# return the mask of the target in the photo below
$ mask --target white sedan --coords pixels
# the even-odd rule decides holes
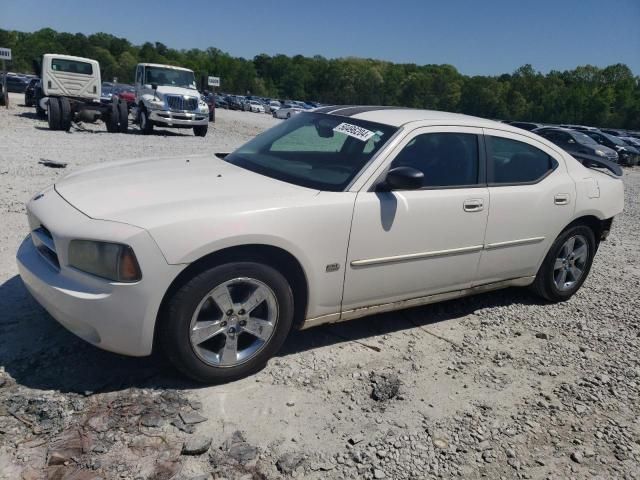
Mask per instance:
[[[565,151],[535,134],[501,123],[457,114],[381,107],[327,107],[298,115],[266,131],[232,153],[100,164],[69,175],[30,200],[27,206],[30,232],[16,255],[21,276],[32,295],[65,327],[98,347],[133,356],[148,356],[159,342],[178,369],[201,382],[217,382],[244,376],[262,367],[280,348],[292,328],[305,328],[512,286],[528,286],[550,302],[564,301],[576,293],[587,277],[600,241],[606,238],[614,217],[623,210],[623,187],[620,168],[600,158],[584,166]]]
[[[285,105],[278,109],[272,112],[274,118],[285,119],[291,118],[293,116],[305,111],[305,109],[300,107],[289,104],[290,105]]]
[[[256,113],[265,113],[264,105],[257,101],[253,100],[250,100],[245,103],[244,108],[246,111],[250,111]]]

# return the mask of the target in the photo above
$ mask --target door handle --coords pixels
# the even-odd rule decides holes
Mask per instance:
[[[483,210],[483,200],[481,199],[468,199],[464,201],[463,206],[464,211],[469,212],[478,212]]]
[[[569,204],[570,198],[569,194],[566,194],[562,193],[560,194],[556,194],[554,197],[554,203],[557,205],[565,205]]]

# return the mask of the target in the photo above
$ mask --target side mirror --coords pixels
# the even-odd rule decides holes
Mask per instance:
[[[152,82],[151,87],[153,90],[157,90],[158,89],[158,85],[157,83],[153,83]]]
[[[574,139],[570,138],[567,143],[570,144],[574,144],[577,142]]]
[[[421,188],[424,182],[424,173],[421,171],[411,167],[401,166],[389,170],[383,183],[379,185],[378,191],[407,190],[415,190]]]

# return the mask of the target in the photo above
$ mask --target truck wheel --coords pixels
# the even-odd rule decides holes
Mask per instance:
[[[112,103],[110,108],[107,113],[107,118],[106,116],[105,122],[107,129],[108,133],[118,133],[119,129],[119,113],[118,108],[116,103]]]
[[[72,115],[71,110],[71,106],[69,100],[65,97],[61,97],[59,101],[60,103],[60,129],[67,132],[69,131],[71,124],[71,117]]]
[[[120,100],[118,105],[119,119],[119,133],[128,133],[129,117],[128,104],[124,101]]]
[[[153,126],[152,122],[148,119],[148,112],[142,107],[139,111],[139,124],[142,134],[147,135],[151,134],[153,131]]]
[[[50,97],[48,103],[48,122],[50,130],[60,130],[61,120],[60,104],[58,98],[54,97]]]
[[[201,126],[194,126],[194,128],[193,128],[195,136],[204,137],[206,136],[208,129],[208,125],[203,125]]]

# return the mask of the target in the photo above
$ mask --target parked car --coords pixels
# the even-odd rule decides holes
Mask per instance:
[[[530,131],[535,130],[533,129],[544,127],[544,125],[539,123],[528,122],[514,121],[506,121],[508,122],[503,122],[515,127]]]
[[[611,174],[587,168],[555,144],[521,130],[483,119],[440,112],[369,107],[327,108],[301,114],[266,131],[232,153],[104,163],[71,173],[32,198],[26,206],[31,235],[20,245],[16,258],[22,280],[35,299],[69,330],[98,347],[128,355],[143,356],[160,346],[179,370],[202,382],[228,381],[254,372],[279,350],[292,328],[306,328],[512,286],[529,286],[547,301],[567,301],[587,279],[598,244],[606,238],[614,217],[622,211],[624,199],[621,168],[605,160],[598,160]]]
[[[226,99],[228,103],[230,111],[231,110],[242,110],[243,108],[243,104],[242,99],[236,96],[230,96],[226,98]]]
[[[583,132],[598,143],[607,147],[617,152],[620,164],[631,165],[637,165],[640,153],[637,149],[629,145],[620,138],[597,130],[589,130]]]
[[[100,102],[109,104],[111,103],[115,88],[113,84],[102,83],[101,87]]]
[[[256,113],[265,113],[265,110],[263,104],[256,100],[250,100],[245,103],[245,109],[246,111],[250,111]]]
[[[129,109],[135,104],[136,99],[135,94],[135,90],[134,86],[130,85],[116,85],[113,91],[113,95],[115,95],[120,99],[126,102]]]
[[[281,103],[275,100],[271,100],[268,104],[268,113],[273,113],[281,108]]]
[[[215,107],[218,108],[229,109],[229,105],[225,98],[219,95],[215,95]]]
[[[301,112],[306,110],[296,105],[286,105],[274,111],[272,115],[276,118],[283,119],[287,119]]]
[[[6,83],[7,91],[15,93],[24,93],[28,85],[29,81],[25,77],[13,75],[7,75],[6,79]]]
[[[625,136],[626,134],[626,132],[622,130],[604,128],[599,130],[610,135],[617,136]]]
[[[640,150],[640,138],[628,136],[624,136],[626,137],[617,137],[622,140],[627,144],[639,150]]]
[[[571,154],[598,156],[613,162],[618,162],[618,154],[613,150],[605,146],[599,144],[594,140],[583,132],[559,127],[543,127],[533,130],[533,132],[543,137],[564,149]]]
[[[35,92],[36,86],[39,81],[39,77],[30,79],[25,91],[25,98],[24,105],[30,107],[35,105]]]

